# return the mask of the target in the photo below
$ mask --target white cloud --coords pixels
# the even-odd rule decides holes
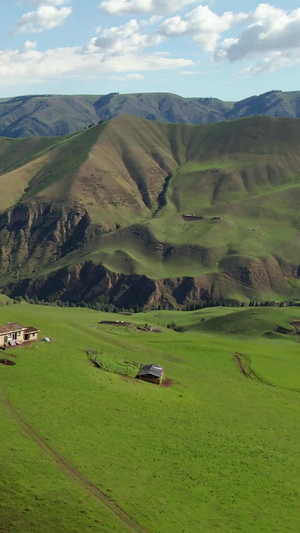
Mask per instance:
[[[204,72],[202,71],[194,71],[187,70],[180,72],[180,74],[185,76],[186,75],[190,76],[204,74]]]
[[[99,7],[106,13],[112,15],[137,14],[148,13],[155,13],[155,15],[172,13],[178,11],[187,6],[196,3],[196,0],[104,0]]]
[[[243,76],[248,77],[255,75],[266,73],[271,73],[284,68],[289,68],[294,66],[300,63],[300,49],[292,51],[278,52],[271,52],[267,57],[263,58],[255,63],[252,63],[248,66],[240,70],[239,74]]]
[[[23,50],[24,51],[33,50],[37,47],[37,43],[35,40],[35,42],[28,40],[24,43]]]
[[[247,26],[237,37],[224,40],[215,52],[215,59],[218,60],[226,59],[231,62],[239,61],[243,60],[251,63],[240,72],[246,75],[258,74],[258,73],[275,71],[280,68],[292,66],[300,62],[300,8],[289,12],[275,7],[268,4],[260,4],[253,13],[249,14],[246,20]]]
[[[143,51],[144,43],[139,34],[136,41],[129,38],[129,43],[120,50],[119,33],[115,44],[111,34],[107,36],[108,49],[104,47],[104,40],[101,46],[94,45],[97,38],[92,39],[87,45],[67,48],[54,48],[43,52],[36,49],[36,44],[28,40],[20,50],[0,50],[0,76],[2,89],[6,86],[15,86],[27,84],[38,83],[57,78],[70,79],[76,79],[99,78],[104,77],[108,74],[116,74],[121,73],[134,79],[138,79],[149,71],[165,71],[190,67],[194,64],[190,59],[174,58],[154,53],[150,54]],[[131,30],[128,27],[129,36]]]
[[[155,15],[147,19],[145,19],[140,21],[140,26],[144,28],[152,26],[157,24],[161,21],[162,17],[163,16],[157,16]]]
[[[145,76],[139,73],[134,73],[126,75],[126,78],[129,79],[140,80],[145,78]]]
[[[33,7],[37,7],[45,5],[58,7],[66,5],[71,3],[71,0],[23,0],[19,3],[22,5],[29,5]]]
[[[111,76],[110,79],[112,79],[122,81],[138,80],[142,80],[145,79],[145,75],[143,75],[139,73],[131,73],[133,74],[129,74],[121,76]]]
[[[224,32],[228,30],[232,25],[239,22],[248,16],[244,14],[234,14],[231,12],[225,12],[221,17],[214,12],[206,5],[200,6],[183,16],[177,15],[167,19],[163,22],[159,28],[158,32],[165,37],[169,37],[192,36],[195,41],[206,51],[212,52],[215,48],[218,41]]]
[[[52,29],[55,27],[60,26],[71,13],[72,9],[68,7],[57,8],[52,5],[42,5],[35,11],[29,12],[21,16],[11,31],[11,34],[14,35],[22,33],[40,33],[46,30]]]
[[[139,24],[136,19],[132,19],[127,23],[121,26],[108,28],[103,30],[99,37],[92,39],[90,45],[91,45],[97,48],[103,53],[105,57],[112,57],[112,56],[136,53],[145,48],[158,45],[164,40],[163,36],[157,33],[149,34],[145,34],[141,33]]]

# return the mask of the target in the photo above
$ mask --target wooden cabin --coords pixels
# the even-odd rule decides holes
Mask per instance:
[[[12,323],[8,322],[7,324],[0,326],[0,348],[4,349],[7,346],[12,346],[22,344],[25,342],[34,341],[38,340],[38,332],[40,331],[32,326],[27,327],[21,325],[17,323]]]
[[[154,364],[148,364],[142,366],[137,376],[137,379],[139,379],[152,383],[157,384],[161,384],[163,376],[164,376],[164,369],[162,366]]]

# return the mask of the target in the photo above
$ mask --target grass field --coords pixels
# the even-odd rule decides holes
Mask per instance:
[[[128,316],[96,312],[91,310],[8,304],[0,307],[0,323],[14,321],[41,328],[40,337],[48,336],[53,340],[49,345],[41,341],[8,350],[16,366],[0,365],[1,497],[0,501],[1,531],[24,533],[103,531],[147,531],[152,533],[187,532],[297,532],[300,526],[299,495],[299,447],[300,368],[298,336],[275,334],[276,326],[288,327],[291,320],[299,320],[300,308],[211,308],[193,312],[156,311]],[[164,366],[166,376],[174,381],[170,387],[160,387],[94,368],[84,351],[90,348],[97,351],[98,357],[115,367],[124,364],[125,359],[142,363],[155,362]],[[102,320],[125,320],[143,326],[147,323],[159,328],[161,333],[151,333],[128,327],[98,324]],[[237,366],[234,352],[249,358],[259,379],[246,379]],[[182,334],[172,330],[170,325],[182,326]],[[263,336],[272,330],[274,338]],[[129,373],[136,372],[131,365]]]

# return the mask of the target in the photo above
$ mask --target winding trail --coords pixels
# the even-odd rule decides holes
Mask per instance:
[[[249,378],[256,381],[268,386],[274,387],[294,392],[298,394],[300,393],[300,388],[290,387],[278,384],[275,384],[270,381],[262,376],[253,369],[250,356],[247,357],[243,354],[235,352],[231,352],[236,362],[238,368],[241,373],[244,377]]]
[[[240,354],[233,352],[233,355],[236,362],[237,366],[239,370],[245,377],[252,378],[252,377],[249,372],[247,372],[242,362]]]
[[[255,371],[252,367],[251,357],[250,356],[246,356],[243,354],[235,352],[232,352],[232,354],[235,359],[238,368],[241,373],[246,378],[254,379],[256,381],[260,381],[260,382],[265,384],[266,385],[270,385],[274,388],[274,385],[266,380],[256,372]]]
[[[246,378],[250,378],[268,385],[274,386],[274,385],[266,380],[256,373],[256,372],[252,367],[251,359],[249,355],[248,357],[240,353],[234,352],[232,354],[234,357],[239,370]]]
[[[38,434],[36,430],[27,422],[6,396],[0,388],[0,396],[7,411],[17,424],[38,447],[45,454],[54,461],[59,470],[65,474],[68,478],[79,485],[83,490],[91,495],[97,500],[116,518],[131,531],[137,533],[149,533],[144,527],[139,524],[128,514],[124,511],[114,502],[109,498],[97,487],[67,462],[54,448],[50,446],[42,436]]]

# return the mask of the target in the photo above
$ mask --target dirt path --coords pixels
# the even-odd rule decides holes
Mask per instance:
[[[35,430],[22,416],[19,412],[9,400],[1,389],[0,391],[0,397],[3,401],[4,405],[9,413],[18,425],[37,446],[49,457],[55,462],[60,471],[64,473],[67,477],[76,483],[86,492],[92,495],[124,525],[131,531],[137,533],[148,533],[148,531],[140,525],[129,515],[124,511],[115,503],[111,500],[97,487],[74,468],[53,448],[49,445],[43,437],[38,434]]]
[[[251,359],[250,356],[246,356],[242,354],[235,352],[231,353],[234,357],[237,364],[238,368],[243,375],[247,378],[249,378],[265,384],[271,386],[275,386],[275,385],[265,379],[256,372],[252,367]]]
[[[234,352],[233,355],[237,364],[238,368],[242,374],[246,377],[252,378],[250,377],[252,377],[246,370],[243,364],[239,353]]]
[[[275,387],[280,387],[278,388],[298,393],[300,393],[300,389],[272,383],[271,381],[265,378],[255,371],[252,367],[251,358],[240,353],[235,352],[231,352],[236,362],[237,366],[239,370],[244,376],[244,377],[249,378],[256,381],[268,386]]]

